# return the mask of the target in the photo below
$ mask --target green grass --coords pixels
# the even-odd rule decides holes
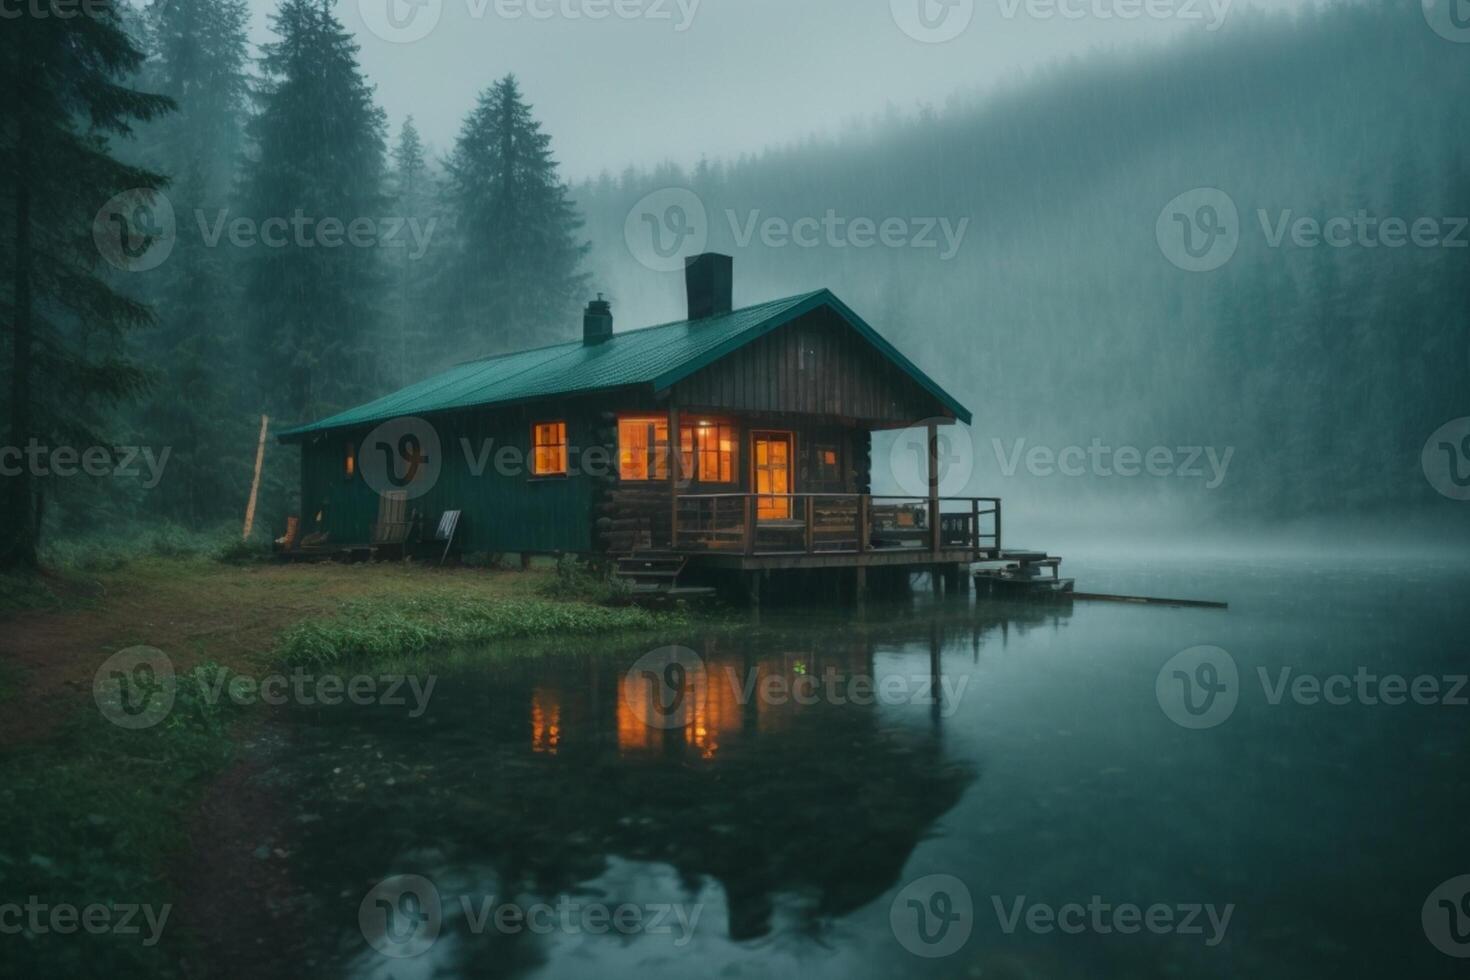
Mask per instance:
[[[135,525],[102,534],[54,539],[44,543],[41,555],[43,566],[61,571],[95,573],[117,571],[135,562],[152,559],[181,560],[197,559],[239,562],[265,557],[269,554],[268,543],[259,535],[249,543],[241,542],[239,528],[232,525],[197,531],[166,523],[161,525]]]
[[[57,610],[63,607],[64,601],[46,578],[30,573],[9,573],[0,573],[0,617],[11,616],[23,612],[39,610]]]
[[[67,609],[89,588],[102,609],[115,611],[115,643],[151,643],[249,673],[268,663],[315,668],[420,662],[428,654],[472,669],[474,659],[585,644],[592,648],[687,625],[685,615],[588,602],[602,592],[597,579],[571,567],[558,574],[543,564],[530,573],[457,571],[402,565],[237,568],[225,561],[227,538],[177,537],[168,531],[105,548],[76,545],[47,576],[0,579],[0,601],[24,608]],[[89,687],[77,686],[53,733],[0,754],[0,896],[83,907],[96,903],[177,904],[182,897],[166,875],[186,847],[213,845],[188,840],[189,822],[210,782],[226,769],[235,750],[231,729],[241,714],[228,698],[210,705],[199,685],[181,675],[172,712],[155,727],[134,732],[110,725],[96,710]],[[144,946],[140,937],[74,935],[0,936],[0,976],[174,976],[189,953],[189,938],[172,917],[159,946]],[[13,704],[21,679],[0,661],[0,711]],[[237,639],[242,631],[259,638],[256,647]],[[199,633],[195,624],[224,624]]]
[[[18,688],[17,670],[10,664],[0,659],[0,705],[14,697]]]
[[[0,807],[6,832],[0,843],[0,895],[23,904],[32,896],[49,905],[148,904],[160,911],[164,904],[178,905],[179,895],[158,874],[184,843],[184,821],[210,778],[222,770],[231,757],[231,703],[209,704],[193,683],[180,683],[170,715],[153,728],[133,732],[112,726],[96,710],[80,712],[45,743],[26,745],[0,756]],[[6,936],[3,974],[19,976],[70,976],[165,977],[175,975],[181,949],[174,908],[158,945],[144,945],[150,929],[140,915],[138,935],[72,933]]]
[[[282,632],[276,654],[288,666],[331,666],[348,662],[410,656],[441,649],[489,643],[505,639],[654,632],[686,621],[678,613],[655,613],[636,607],[615,608],[537,598],[509,598],[487,601],[452,592],[427,592],[405,597],[370,601],[356,600],[345,603],[340,614],[330,619],[299,623]]]

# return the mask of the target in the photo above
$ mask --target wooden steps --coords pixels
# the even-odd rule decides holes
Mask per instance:
[[[677,581],[688,561],[687,556],[675,554],[649,553],[618,557],[612,574],[614,578],[627,584],[630,596],[636,600],[665,601],[713,596],[716,592],[714,588],[695,586],[680,586]]]

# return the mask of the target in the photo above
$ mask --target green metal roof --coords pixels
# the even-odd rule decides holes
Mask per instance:
[[[419,415],[638,385],[664,389],[761,336],[824,305],[833,309],[880,351],[967,424],[972,419],[969,411],[914,365],[828,290],[823,290],[777,300],[694,321],[680,321],[618,333],[602,343],[587,346],[580,340],[472,361],[378,399],[318,421],[287,430],[279,435],[280,441],[291,441],[312,433],[371,424],[402,416]]]

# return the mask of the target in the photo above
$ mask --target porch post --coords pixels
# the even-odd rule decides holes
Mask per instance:
[[[682,447],[679,430],[679,411],[676,403],[671,395],[668,410],[669,455],[668,474],[670,497],[670,550],[678,550],[678,521],[679,515],[677,494],[682,460]]]
[[[936,554],[940,549],[939,478],[938,472],[939,458],[937,423],[932,419],[926,422],[928,455],[928,486],[931,542],[931,551]]]

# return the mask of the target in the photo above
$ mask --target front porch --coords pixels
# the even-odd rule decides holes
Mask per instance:
[[[618,558],[617,573],[641,593],[673,594],[692,591],[680,585],[689,572],[696,581],[706,583],[733,575],[742,580],[750,601],[759,604],[763,581],[776,574],[796,577],[808,594],[850,590],[860,598],[868,593],[871,572],[889,590],[905,588],[911,573],[928,573],[934,589],[968,591],[971,563],[1003,559],[1001,501],[992,497],[923,497],[844,493],[718,493],[674,493],[664,540],[650,533],[635,553]]]
[[[1002,547],[1001,499],[993,497],[922,497],[845,493],[674,493],[670,552],[700,556],[705,565],[741,569],[851,567],[857,565],[923,565],[987,560],[999,557]]]

